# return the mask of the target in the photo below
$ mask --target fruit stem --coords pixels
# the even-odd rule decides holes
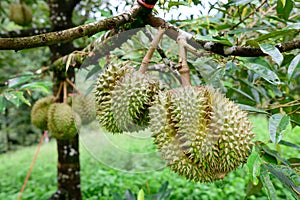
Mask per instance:
[[[63,83],[63,103],[67,103],[67,83],[65,80]]]
[[[55,102],[59,99],[61,91],[62,91],[63,82],[60,82],[60,84],[55,98]]]
[[[147,52],[142,61],[140,69],[138,71],[141,73],[145,73],[148,67],[148,66],[153,54],[157,47],[159,43],[162,38],[163,35],[166,30],[166,27],[159,27],[157,34],[155,36],[152,41],[150,45],[150,47]]]
[[[178,54],[178,59],[179,71],[182,81],[182,87],[189,86],[191,86],[190,77],[190,72],[189,67],[187,61],[187,53],[186,49],[187,45],[187,37],[186,35],[181,33],[178,37],[177,39],[178,47],[179,47]]]
[[[69,78],[66,78],[67,83],[73,88],[76,92],[77,93],[80,95],[82,95],[82,93],[80,91],[75,85]]]

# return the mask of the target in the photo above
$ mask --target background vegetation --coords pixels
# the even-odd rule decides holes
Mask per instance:
[[[166,167],[156,171],[152,171],[144,173],[136,173],[134,168],[125,172],[111,168],[99,161],[95,155],[86,147],[83,141],[80,146],[81,153],[80,157],[82,164],[82,190],[84,199],[118,199],[118,194],[124,198],[127,190],[129,190],[136,195],[141,188],[147,196],[160,193],[160,187],[166,182],[168,182],[167,189],[170,193],[167,199],[206,199],[244,199],[249,188],[248,184],[249,178],[249,170],[246,165],[231,173],[222,181],[206,184],[188,182],[183,178],[172,172]],[[20,150],[0,155],[0,162],[2,163],[0,167],[1,174],[0,193],[0,199],[16,199],[27,173],[33,156],[34,156],[37,146],[23,148]],[[50,142],[43,145],[29,181],[23,195],[23,199],[47,199],[56,189],[55,167],[57,158],[56,152],[55,141],[51,140]],[[150,148],[151,142],[146,145],[135,143],[128,137],[115,135],[110,140],[116,145],[122,141],[122,148],[131,152],[144,151],[145,147]],[[265,141],[268,140],[268,122],[264,116],[252,116],[251,120],[254,124],[254,131],[257,135],[256,139]],[[270,177],[275,183],[276,192],[279,199],[293,199],[290,193],[275,177]],[[249,195],[248,199],[268,199],[265,189],[253,195]],[[298,156],[298,151],[285,148],[281,150],[284,157],[293,157]],[[300,129],[298,128],[292,132],[288,132],[283,138],[288,141],[293,141],[293,134],[300,134]],[[111,152],[110,149],[106,149],[106,157],[114,156],[114,152]],[[90,133],[85,133],[80,136],[82,141],[86,140]],[[120,162],[127,163],[129,158],[127,157],[122,157]],[[300,146],[300,140],[296,143]],[[154,160],[148,160],[149,164]],[[96,130],[95,134],[100,134]]]
[[[197,0],[183,1],[168,1],[160,0],[152,13],[158,14],[171,24],[193,35],[192,43],[199,49],[200,54],[188,53],[188,60],[191,70],[192,84],[197,85],[212,85],[222,91],[229,98],[251,113],[256,135],[256,142],[247,164],[227,176],[224,181],[208,184],[188,182],[165,168],[151,173],[126,173],[104,166],[95,155],[90,155],[83,145],[81,146],[82,192],[84,199],[116,199],[132,196],[128,189],[136,195],[141,188],[148,196],[175,199],[198,199],[201,195],[201,199],[241,199],[249,196],[249,199],[300,199],[300,160],[299,156],[300,146],[300,93],[299,34],[300,24],[299,0],[286,0],[268,1],[264,0],[216,1],[209,4]],[[55,57],[47,46],[19,51],[1,51],[0,56],[0,153],[0,170],[1,174],[0,191],[0,199],[16,199],[25,177],[36,147],[24,147],[38,142],[42,132],[30,125],[30,112],[32,104],[39,98],[51,94],[53,85],[51,76],[55,77],[51,58]],[[20,2],[15,0],[5,0],[0,2],[0,39],[9,37],[28,36],[22,31],[28,31],[33,35],[53,31],[53,18],[51,21],[51,1],[20,0],[31,8],[33,16],[31,24],[21,26],[11,21],[9,10],[11,4]],[[56,191],[56,159],[55,141],[45,143],[23,196],[24,199],[46,199]],[[111,17],[131,7],[134,1],[127,0],[115,2],[109,1],[77,1],[72,16],[72,27]],[[128,63],[138,67],[149,45],[150,39],[145,33],[138,32],[120,47],[108,53],[120,63]],[[130,151],[155,150],[150,141],[143,143],[135,143],[122,136],[108,136],[118,145]],[[73,43],[75,49],[81,50],[97,38],[99,47],[114,34],[104,31],[92,36],[76,39]],[[178,63],[177,44],[166,36],[161,44],[167,60]],[[92,64],[86,63],[92,70],[88,76],[92,79],[104,68],[107,60],[101,57]],[[166,76],[161,72],[159,77],[173,87],[180,85],[175,76]],[[132,158],[118,157],[120,163],[129,169],[139,169],[129,165]],[[135,28],[136,24],[130,23],[111,31],[117,33]],[[158,64],[168,67],[163,61],[160,54],[156,53],[152,63],[154,67]],[[175,12],[179,8],[192,8],[198,12],[189,14]],[[88,134],[83,132],[81,136],[82,142],[88,141],[93,133]],[[103,153],[104,157],[111,158],[113,151],[108,150]],[[153,35],[155,31],[151,28],[147,27]]]

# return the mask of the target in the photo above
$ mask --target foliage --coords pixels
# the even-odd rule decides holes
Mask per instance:
[[[242,199],[246,197],[246,191],[251,189],[246,182],[251,178],[247,176],[248,172],[246,165],[231,173],[223,181],[207,184],[201,184],[192,182],[188,182],[183,178],[178,176],[167,168],[160,170],[143,173],[130,173],[112,169],[103,164],[87,151],[85,146],[81,145],[80,148],[81,151],[80,158],[84,164],[82,167],[82,190],[84,199],[114,199],[114,194],[118,193],[120,197],[124,197],[127,190],[136,196],[140,189],[144,189],[145,197],[160,193],[170,189],[169,199],[198,199],[200,195],[202,199]],[[50,143],[44,143],[42,147],[38,158],[23,195],[21,199],[47,199],[56,189],[55,184],[56,180],[55,176],[56,172],[55,168],[57,159],[55,142],[50,140]],[[1,164],[0,169],[1,173],[0,192],[0,199],[16,199],[21,188],[36,150],[37,146],[33,146],[24,148],[15,152],[0,155],[0,160]],[[257,135],[256,140],[268,140],[268,121],[263,117],[252,116],[250,120],[254,122],[254,131]],[[276,176],[271,175],[270,178],[276,191],[276,195],[278,199],[292,199],[291,193],[278,181]],[[128,150],[144,151],[145,145],[151,150],[151,143],[144,144],[134,143],[129,139],[121,142],[117,136],[112,138],[114,143],[118,142],[127,146]],[[300,150],[286,148],[282,148],[282,155],[288,158],[297,157]],[[253,189],[249,199],[253,199],[266,200],[266,190],[259,190],[253,193]],[[293,134],[300,134],[300,129],[298,128],[283,136],[283,140],[290,142],[293,141]],[[291,172],[285,167],[275,166],[274,173],[279,167],[285,170],[284,174]],[[107,151],[107,157],[115,156],[114,152]],[[89,132],[80,136],[82,140],[89,136]],[[265,169],[261,169],[261,176],[266,176]],[[126,162],[128,158],[123,156],[121,162]],[[292,181],[297,181],[295,175],[293,175]],[[166,180],[169,183],[167,189],[165,184]],[[265,180],[261,177],[259,180]],[[299,140],[297,145],[300,145]]]
[[[99,165],[95,171],[95,160],[84,157],[83,176],[83,194],[88,199],[95,199],[105,196],[111,197],[114,192],[122,196],[126,190],[125,185],[131,186],[127,194],[137,193],[141,189],[148,195],[159,192],[159,187],[167,179],[171,190],[170,199],[196,198],[200,196],[204,199],[235,199],[255,196],[259,199],[266,199],[265,194],[269,199],[284,198],[292,198],[299,199],[299,168],[300,164],[299,155],[300,143],[295,139],[299,138],[300,112],[300,63],[299,48],[286,52],[281,52],[279,43],[285,43],[299,38],[299,1],[291,0],[265,1],[266,0],[218,1],[209,4],[196,0],[163,1],[158,2],[157,11],[171,12],[181,7],[187,7],[207,8],[209,16],[199,16],[195,14],[186,14],[184,20],[178,15],[170,19],[171,23],[192,34],[199,40],[217,43],[224,45],[224,52],[230,52],[234,46],[257,48],[264,52],[265,56],[258,57],[236,56],[221,56],[200,50],[201,56],[188,53],[188,60],[191,71],[192,84],[197,85],[212,85],[226,93],[227,97],[239,104],[241,108],[253,113],[262,113],[268,118],[268,122],[264,128],[256,132],[257,136],[255,145],[247,164],[248,171],[241,169],[229,175],[222,183],[218,182],[210,185],[187,182],[166,170],[154,172],[154,176],[161,176],[156,180],[150,179],[148,175],[135,175],[122,173]],[[48,59],[50,55],[49,51],[43,48],[35,50],[28,50],[20,52],[5,52],[0,54],[0,112],[3,113],[13,105],[28,114],[32,102],[50,91],[49,79],[33,72],[45,65],[49,65]],[[112,16],[134,2],[129,0],[115,7],[108,1],[83,1],[76,7],[73,17],[74,24],[81,24]],[[120,47],[111,52],[112,61],[137,67],[139,66],[151,40],[145,32],[139,32]],[[15,198],[20,187],[20,182],[25,178],[25,172],[20,166],[14,171],[6,171],[19,162],[31,159],[20,151],[20,155],[11,163],[5,162],[1,169],[6,176],[0,184],[2,198],[9,196]],[[25,199],[48,197],[54,192],[53,166],[39,163],[40,171],[36,174],[43,174],[43,176],[32,177]],[[49,9],[44,1],[27,0],[23,1],[32,7],[34,17],[31,27],[49,26],[50,22],[48,18]],[[23,28],[8,20],[9,4],[15,1],[1,1],[0,8],[1,31],[8,31]],[[165,37],[161,44],[168,60],[177,64],[177,44],[170,39]],[[175,70],[171,69],[168,73],[156,73],[168,86],[177,87],[181,84]],[[25,124],[28,118],[22,121],[22,116],[17,120],[11,120],[21,115],[15,109],[10,112],[11,126],[16,127],[19,123]],[[106,64],[106,59],[99,59],[98,64],[88,77],[93,78]],[[74,42],[78,46],[86,46],[88,42],[105,33],[99,33],[99,35],[86,39],[81,39]],[[151,64],[154,66],[162,63],[161,55],[155,52],[155,57]],[[19,182],[11,183],[8,177],[17,174]],[[44,187],[39,184],[44,181],[49,184]],[[256,123],[254,129],[260,129],[260,124]],[[1,159],[5,160],[7,155],[3,155]],[[150,28],[150,34],[155,32]],[[52,151],[48,156],[54,156]]]

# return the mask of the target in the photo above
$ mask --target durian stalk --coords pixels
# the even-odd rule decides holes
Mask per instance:
[[[67,84],[65,80],[63,83],[63,103],[65,103],[66,105],[67,101]]]
[[[186,41],[186,36],[182,34],[178,36],[177,41],[179,48],[178,52],[179,60],[178,58],[179,65],[180,67],[179,72],[181,76],[182,82],[182,87],[191,86],[190,79],[190,72],[186,56],[187,58],[186,46],[187,42]]]
[[[141,65],[140,69],[138,70],[140,73],[144,73],[146,72],[150,61],[153,55],[153,54],[157,47],[159,43],[162,38],[163,35],[166,30],[166,28],[164,27],[159,27],[158,31],[151,43],[150,46],[150,47],[143,59]]]
[[[57,101],[59,99],[61,91],[62,91],[63,83],[62,81],[59,86],[58,91],[55,97],[55,101]]]
[[[72,86],[72,87],[76,92],[77,93],[80,95],[83,95],[80,91],[75,85],[68,77],[66,80],[69,85]]]

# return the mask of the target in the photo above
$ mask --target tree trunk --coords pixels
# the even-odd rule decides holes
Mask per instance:
[[[50,197],[51,200],[57,199],[62,200],[82,200],[80,181],[80,170],[79,147],[79,138],[77,134],[75,137],[69,140],[57,140],[58,163],[57,166],[57,184],[58,188],[57,192]],[[65,29],[73,26],[71,18],[72,18],[72,13],[75,6],[79,1],[77,0],[49,0],[48,3],[50,10],[50,18],[53,30],[56,31]],[[51,56],[51,61],[53,62],[60,57],[68,54],[74,51],[74,45],[70,42],[50,46]],[[67,74],[63,71],[54,71],[53,76],[53,91],[54,95],[57,93],[60,82],[68,78],[75,83],[75,78],[74,69],[70,67]],[[69,86],[67,87],[68,93],[72,92],[72,88]],[[63,97],[61,94],[60,98],[60,102],[63,102]]]

